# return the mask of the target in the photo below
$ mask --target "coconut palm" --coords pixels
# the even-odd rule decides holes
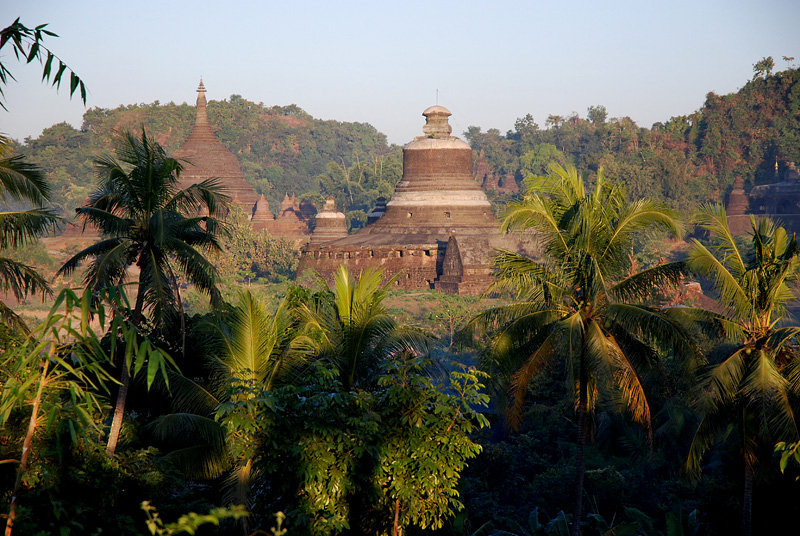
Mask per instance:
[[[426,354],[430,336],[418,329],[398,324],[388,313],[383,303],[392,280],[381,285],[382,271],[367,269],[355,280],[346,265],[341,265],[334,277],[334,286],[329,290],[326,285],[299,309],[302,321],[309,334],[316,333],[318,340],[318,354],[320,358],[330,361],[339,371],[343,387],[348,390],[356,386],[368,386],[376,376],[382,363],[388,358],[406,353],[413,355]]]
[[[730,355],[710,366],[702,378],[704,393],[701,402],[701,421],[692,442],[686,466],[690,474],[699,475],[702,456],[712,446],[718,433],[737,424],[744,466],[743,535],[751,534],[753,483],[758,450],[763,447],[771,448],[776,442],[798,440],[798,430],[790,398],[800,393],[800,362],[793,346],[800,327],[778,325],[787,311],[787,304],[796,298],[792,288],[800,273],[800,251],[795,237],[767,218],[751,219],[752,235],[748,248],[740,248],[729,229],[724,208],[718,205],[704,205],[696,217],[699,225],[711,234],[714,246],[707,247],[694,239],[687,263],[691,269],[708,278],[716,291],[723,313],[711,315],[735,346]]]
[[[690,350],[683,328],[668,315],[643,303],[653,287],[679,281],[684,267],[679,263],[660,265],[631,275],[629,254],[634,236],[652,227],[663,228],[677,236],[681,230],[674,213],[657,203],[646,200],[627,202],[623,188],[608,183],[600,171],[594,190],[588,192],[574,167],[552,166],[550,176],[527,178],[525,198],[506,207],[503,230],[534,234],[543,246],[545,262],[537,262],[515,252],[501,251],[494,257],[496,281],[489,291],[511,291],[516,297],[512,304],[491,309],[474,318],[471,325],[492,335],[487,366],[507,373],[511,400],[507,412],[512,427],[518,426],[528,385],[544,368],[565,359],[569,390],[577,397],[577,472],[572,533],[580,535],[588,417],[600,400],[618,403],[627,409],[634,420],[650,431],[650,409],[645,395],[642,374],[656,358],[655,343],[663,342],[681,350]]]
[[[126,131],[116,141],[116,156],[107,155],[94,161],[99,180],[98,188],[91,194],[88,205],[77,209],[78,216],[88,225],[96,226],[102,235],[100,241],[77,253],[62,266],[58,273],[67,275],[73,272],[82,261],[89,261],[84,283],[91,289],[117,286],[127,281],[129,267],[134,265],[139,269],[138,285],[132,319],[133,323],[141,327],[146,312],[150,322],[157,327],[163,326],[170,317],[182,316],[177,275],[182,274],[200,290],[210,295],[213,302],[218,296],[215,281],[215,269],[202,253],[220,249],[216,238],[221,229],[218,218],[224,214],[227,199],[216,180],[208,180],[180,191],[177,186],[182,164],[168,156],[162,147],[143,131],[139,138]],[[121,424],[130,376],[127,367],[122,366],[121,383],[108,444],[108,453],[113,456]],[[207,209],[209,216],[197,216],[199,208]]]
[[[231,386],[239,382],[271,389],[293,380],[311,353],[311,341],[298,332],[296,316],[290,304],[291,298],[287,296],[274,312],[268,311],[266,305],[246,290],[239,294],[238,302],[217,321],[203,328],[212,335],[209,350],[212,381],[205,387],[176,373],[171,374],[170,391],[173,412],[158,419],[149,427],[155,438],[170,449],[169,458],[193,478],[212,479],[220,477],[234,465],[228,479],[228,501],[232,504],[249,504],[249,487],[252,480],[252,460],[245,456],[231,458],[229,452],[236,449],[235,443],[242,438],[226,437],[226,429],[214,418],[218,406],[228,400]]]
[[[5,293],[9,292],[19,301],[27,295],[42,292],[49,293],[50,289],[45,279],[31,267],[10,258],[4,254],[8,248],[30,243],[49,230],[53,230],[58,219],[51,209],[43,208],[49,199],[50,191],[43,172],[20,156],[6,156],[10,150],[8,140],[0,135],[0,202],[7,206],[0,213],[0,289]],[[0,322],[27,332],[25,324],[13,310],[0,300]],[[9,202],[31,203],[35,207],[25,210],[6,210]]]

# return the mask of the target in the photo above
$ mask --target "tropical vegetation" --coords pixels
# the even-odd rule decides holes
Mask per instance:
[[[737,174],[756,184],[772,180],[797,154],[798,70],[773,73],[774,62],[764,57],[741,92],[727,96],[709,95],[703,110],[645,129],[592,105],[585,118],[551,116],[542,131],[528,115],[504,136],[472,126],[466,134],[482,170],[523,183],[523,194],[491,193],[508,232],[535,236],[542,246],[534,258],[507,251],[496,256],[496,284],[480,299],[394,291],[378,271],[338,272],[334,281],[307,288],[293,280],[298,256],[289,243],[252,229],[213,181],[178,191],[181,163],[168,156],[186,138],[194,115],[191,105],[157,104],[88,110],[81,131],[61,123],[21,145],[5,139],[2,164],[4,288],[16,302],[52,286],[55,295],[42,314],[0,326],[0,506],[6,512],[7,534],[372,534],[520,535],[605,534],[661,535],[779,533],[798,515],[798,474],[796,327],[790,321],[798,265],[796,237],[773,221],[754,221],[748,237],[732,236],[720,206],[703,205],[689,245],[682,242],[679,215],[694,213],[702,201],[719,200]],[[388,196],[401,176],[400,152],[370,125],[316,120],[296,106],[269,107],[237,97],[209,103],[209,115],[253,186],[275,202],[288,190],[314,201],[331,194],[356,228],[379,196]],[[42,46],[46,27],[26,28],[17,22],[3,30],[3,43],[25,61],[42,60],[44,79],[56,84],[70,69]],[[100,237],[71,251],[54,280],[41,275],[61,264],[40,233],[77,206],[79,222]],[[80,78],[70,73],[72,95],[84,91]],[[12,311],[20,318],[32,310],[24,303]]]
[[[787,314],[787,305],[795,299],[794,287],[800,272],[800,261],[797,240],[769,218],[751,219],[752,233],[748,247],[740,246],[730,231],[724,208],[717,205],[705,205],[697,216],[698,223],[716,239],[707,247],[695,239],[687,262],[693,270],[709,279],[726,307],[708,319],[719,326],[732,345],[720,360],[711,364],[701,378],[704,390],[700,403],[700,422],[689,451],[686,467],[692,473],[699,473],[702,456],[729,426],[736,429],[744,466],[743,534],[752,535],[752,507],[755,470],[765,451],[769,453],[778,442],[797,441],[799,437],[793,402],[800,393],[800,360],[794,344],[800,327],[778,324]]]
[[[128,132],[121,135],[116,150],[116,155],[97,158],[96,167],[100,181],[88,204],[75,210],[87,226],[95,226],[101,235],[98,242],[84,249],[65,262],[58,273],[68,275],[75,271],[81,261],[90,261],[84,279],[85,287],[93,291],[118,287],[127,281],[129,267],[134,266],[139,270],[134,309],[130,312],[132,324],[143,327],[144,313],[155,329],[163,329],[171,319],[177,316],[183,319],[178,274],[184,274],[192,284],[215,300],[218,294],[215,282],[216,270],[201,252],[218,249],[217,237],[221,224],[218,217],[224,214],[227,200],[216,180],[210,179],[182,190],[177,188],[181,166],[178,161],[167,156],[163,148],[142,131],[140,138]],[[121,381],[107,450],[109,455],[113,455],[121,426],[130,379],[130,363],[121,365]],[[205,208],[209,216],[198,215]]]
[[[656,285],[678,282],[683,272],[683,263],[659,265],[637,273],[630,273],[629,251],[636,235],[658,225],[679,236],[681,231],[675,214],[657,203],[644,200],[628,202],[623,187],[606,182],[600,171],[593,191],[588,191],[576,168],[554,165],[549,176],[527,178],[525,198],[508,206],[502,226],[512,232],[535,232],[542,244],[546,261],[542,264],[513,251],[501,251],[495,259],[496,280],[492,290],[513,292],[513,303],[482,312],[472,324],[491,332],[492,343],[484,366],[508,382],[498,388],[512,393],[508,411],[512,427],[519,426],[527,386],[542,369],[555,363],[565,365],[568,390],[575,395],[577,415],[577,472],[572,535],[581,534],[585,453],[589,414],[602,404],[619,404],[651,435],[651,414],[641,377],[656,364],[657,354],[654,344],[669,345],[677,351],[692,351],[684,330],[670,316],[644,302]]]

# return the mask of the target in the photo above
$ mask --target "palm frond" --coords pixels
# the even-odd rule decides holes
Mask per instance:
[[[625,332],[639,334],[646,340],[657,342],[660,347],[673,349],[677,356],[691,357],[699,351],[693,344],[691,337],[681,324],[669,315],[659,310],[641,305],[628,303],[612,303],[605,306],[603,312],[604,317],[618,326],[618,330]]]
[[[27,201],[39,207],[44,206],[50,199],[51,191],[44,171],[35,165],[28,162],[23,154],[0,159],[0,198],[4,201],[9,199]]]
[[[724,207],[719,204],[703,204],[698,212],[695,216],[695,221],[703,228],[719,239],[721,243],[717,247],[723,254],[723,262],[731,268],[732,273],[736,276],[743,274],[746,270],[744,259],[739,251],[734,238],[727,223],[727,215]]]
[[[684,277],[689,274],[689,269],[684,261],[657,265],[634,274],[614,285],[609,289],[609,293],[617,299],[622,300],[640,300],[645,297],[655,289],[664,286],[676,286],[681,283]]]
[[[226,189],[219,178],[211,178],[176,192],[172,199],[165,204],[166,209],[181,213],[191,215],[201,208],[206,208],[211,217],[221,219],[225,217],[231,198],[226,193]]]
[[[692,438],[690,444],[689,452],[685,463],[683,467],[683,472],[688,476],[694,479],[698,478],[701,472],[701,464],[703,456],[711,447],[715,442],[718,436],[725,431],[730,429],[731,421],[730,408],[720,408],[719,410],[711,411],[704,413]]]
[[[750,348],[740,348],[718,364],[712,367],[708,373],[704,374],[701,378],[708,386],[703,405],[715,409],[721,408],[733,404],[740,390],[743,378],[747,372],[745,357]]]
[[[526,358],[522,366],[513,374],[509,387],[509,391],[512,402],[506,413],[506,419],[512,430],[518,429],[521,423],[528,386],[533,379],[551,360],[555,351],[555,340],[561,335],[556,331],[552,331],[548,337]]]
[[[46,280],[33,268],[22,263],[4,257],[0,257],[0,288],[4,292],[11,292],[18,301],[29,295],[41,292],[47,295],[52,295],[52,291]]]
[[[170,460],[190,478],[209,480],[219,478],[231,465],[225,446],[225,430],[218,422],[210,418],[188,413],[172,413],[158,418],[145,428],[167,453],[165,458]]]
[[[666,208],[663,204],[648,199],[640,199],[624,205],[615,222],[613,233],[606,243],[602,256],[605,256],[608,252],[629,246],[633,234],[639,233],[655,225],[664,228],[676,237],[680,237],[683,231],[682,226],[678,221],[676,212]]]
[[[0,212],[0,250],[26,244],[36,240],[39,236],[55,230],[56,223],[62,220],[54,214],[54,210],[41,208],[22,211]]]
[[[258,476],[258,472],[255,468],[252,459],[248,459],[234,469],[226,479],[224,484],[223,503],[233,505],[243,505],[249,509],[253,505],[252,486]]]
[[[774,359],[765,351],[759,349],[754,357],[752,366],[748,367],[747,373],[741,384],[742,395],[746,398],[748,407],[754,407],[758,410],[755,413],[760,431],[759,435],[769,437],[771,432],[776,431],[775,437],[781,440],[787,440],[791,441],[797,439],[797,432],[794,413],[787,397],[789,387],[788,382],[780,372]]]
[[[652,439],[652,430],[649,404],[645,395],[643,384],[636,366],[611,335],[604,333],[600,326],[597,322],[592,322],[587,326],[586,333],[588,355],[596,362],[606,368],[609,376],[617,387],[617,391],[624,402],[634,421],[647,430],[649,439]]]
[[[124,271],[120,269],[119,264],[127,265],[128,259],[128,254],[131,244],[126,239],[116,237],[100,241],[80,251],[67,260],[58,271],[56,275],[64,275],[68,276],[74,272],[82,262],[95,257],[95,261],[90,268],[96,277],[87,278],[87,281],[111,281],[119,278]],[[106,276],[101,274],[114,274]]]
[[[737,316],[744,316],[750,311],[751,302],[736,276],[736,272],[729,270],[727,266],[698,241],[693,239],[687,262],[690,269],[709,278],[720,294],[722,304],[730,304]],[[741,275],[745,273],[743,266]],[[734,254],[733,258],[737,258]]]
[[[21,317],[2,301],[0,301],[0,323],[15,331],[18,331],[26,336],[30,333],[30,329]]]

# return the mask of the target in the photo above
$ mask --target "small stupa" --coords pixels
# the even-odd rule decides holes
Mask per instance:
[[[323,209],[316,214],[315,223],[315,227],[311,237],[311,244],[317,244],[328,243],[348,236],[348,233],[345,214],[337,210],[335,200],[333,196],[328,196]]]

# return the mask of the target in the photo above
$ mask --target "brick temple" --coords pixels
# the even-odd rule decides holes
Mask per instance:
[[[201,77],[197,91],[196,110],[196,120],[191,134],[172,156],[180,161],[183,167],[177,187],[183,189],[211,178],[217,178],[225,189],[224,193],[231,197],[231,203],[240,207],[247,216],[256,231],[265,230],[273,235],[301,239],[311,233],[310,226],[316,213],[315,207],[308,201],[297,201],[293,193],[291,197],[287,193],[279,208],[277,216],[273,216],[269,209],[268,202],[263,194],[259,197],[256,191],[244,178],[238,159],[216,137],[208,120],[207,109],[206,90]],[[95,227],[85,225],[80,221],[66,223],[64,236],[94,238],[100,235]],[[83,206],[87,206],[90,200],[87,196]]]
[[[298,236],[311,234],[309,224],[316,212],[312,204],[306,201],[297,202],[293,194],[290,199],[288,192],[280,206],[277,216],[272,215],[267,201],[263,194],[259,196],[253,187],[245,180],[237,158],[217,139],[208,120],[207,109],[206,91],[201,78],[197,91],[196,112],[196,121],[190,136],[172,156],[180,161],[184,167],[180,177],[178,187],[182,189],[210,178],[218,178],[225,189],[225,193],[232,198],[232,203],[239,206],[248,217],[257,231],[265,230],[274,235],[287,236]]]
[[[422,112],[426,119],[423,133],[405,146],[403,152],[403,176],[390,200],[371,215],[371,223],[353,235],[343,236],[344,215],[337,211],[331,199],[317,216],[317,227],[302,254],[298,273],[308,270],[316,270],[330,283],[338,266],[345,264],[356,274],[369,267],[384,269],[384,280],[394,277],[394,285],[401,289],[436,289],[453,294],[476,295],[486,290],[492,279],[490,258],[495,247],[517,248],[499,233],[499,224],[493,213],[488,199],[473,175],[473,154],[469,144],[452,135],[448,119],[451,113],[443,106],[433,106]]]
[[[759,216],[768,216],[776,221],[790,232],[800,233],[800,175],[794,163],[787,163],[782,179],[779,176],[776,164],[775,182],[753,187],[748,194],[744,191],[744,180],[740,178],[735,179],[733,189],[729,195],[726,210],[729,227],[734,234],[751,232],[750,215],[754,215],[757,220]]]

